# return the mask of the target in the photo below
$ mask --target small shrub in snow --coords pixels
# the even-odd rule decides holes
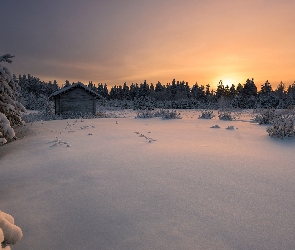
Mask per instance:
[[[152,110],[145,109],[147,110],[140,110],[137,112],[137,116],[135,117],[140,118],[151,118],[155,115],[154,114]]]
[[[218,111],[218,116],[220,120],[223,120],[232,121],[233,119],[231,112],[232,111],[226,110],[220,110],[222,111]]]
[[[268,133],[270,137],[278,138],[291,137],[295,136],[294,121],[294,116],[292,115],[278,115],[272,120],[271,125],[266,130]]]
[[[98,118],[109,118],[110,116],[105,112],[107,111],[100,111],[95,113],[97,114],[95,116]]]
[[[162,117],[164,112],[166,111],[163,109],[158,109],[153,112],[154,117]]]
[[[162,116],[161,115],[162,119],[181,119],[180,113],[177,113],[176,110],[171,110],[173,111],[167,110],[164,111],[163,109]]]
[[[211,119],[216,116],[213,114],[213,110],[205,109],[203,110],[201,110],[201,116],[200,114],[198,118],[201,119]]]
[[[162,117],[162,119],[181,119],[180,113],[178,113],[174,110],[163,110],[163,109],[155,111],[147,109],[143,110],[139,110],[137,113],[136,119],[137,118],[147,118],[158,117]]]
[[[276,115],[276,110],[274,109],[260,109],[256,111],[256,115],[255,115],[253,120],[254,122],[258,122],[260,124],[271,124]]]
[[[10,249],[9,245],[14,245],[19,241],[21,240],[22,236],[23,236],[22,231],[18,226],[14,225],[14,218],[10,215],[6,213],[5,213],[0,210],[0,240],[1,244],[0,249]]]
[[[229,121],[235,120],[239,118],[241,114],[241,112],[234,111],[229,109],[222,109],[218,111],[218,116],[220,120],[224,120]]]

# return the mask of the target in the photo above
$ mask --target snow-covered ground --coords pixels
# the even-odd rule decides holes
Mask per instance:
[[[120,114],[123,118],[106,118],[87,120],[59,120],[27,124],[27,137],[0,147],[0,169],[1,173],[0,190],[0,209],[12,215],[24,234],[22,240],[11,249],[66,249],[137,250],[154,249],[160,250],[233,249],[287,249],[295,249],[295,139],[271,139],[265,131],[266,126],[250,123],[246,118],[239,121],[227,121],[198,119],[199,111],[182,111],[182,119],[164,120],[160,118],[142,119],[135,119],[135,114],[130,111]],[[221,128],[209,128],[217,124]],[[234,125],[234,129],[225,129]]]

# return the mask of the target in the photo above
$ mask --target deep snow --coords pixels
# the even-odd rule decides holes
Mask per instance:
[[[226,121],[197,119],[199,112],[191,110],[182,112],[183,119],[164,120],[160,118],[136,119],[131,110],[124,113],[125,118],[106,118],[87,120],[69,120],[38,122],[27,125],[29,132],[25,138],[0,147],[0,169],[1,173],[0,190],[0,209],[13,215],[16,223],[22,230],[24,235],[22,239],[13,249],[99,249],[106,250],[155,249],[159,250],[210,249],[295,249],[295,168],[294,139],[271,139],[265,131],[266,126],[250,123],[246,118],[239,121]],[[56,138],[64,143],[54,145]],[[154,140],[149,142],[141,134]],[[221,128],[209,128],[217,124]],[[225,129],[232,125],[235,129]]]

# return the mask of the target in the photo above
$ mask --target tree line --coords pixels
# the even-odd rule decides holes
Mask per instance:
[[[233,83],[231,86],[226,85],[220,80],[215,90],[212,89],[209,84],[204,86],[197,83],[190,87],[188,82],[172,80],[171,83],[164,84],[157,82],[156,84],[144,82],[139,84],[133,83],[129,86],[125,83],[122,85],[116,85],[108,88],[107,84],[98,83],[97,85],[90,81],[86,86],[101,95],[107,101],[128,103],[132,102],[135,106],[144,107],[147,105],[159,106],[165,108],[196,108],[220,106],[220,102],[234,108],[248,109],[257,108],[276,108],[281,109],[291,107],[295,105],[295,82],[287,87],[282,81],[274,89],[268,79],[258,90],[253,78],[246,80],[244,84],[239,83],[236,87]],[[52,93],[61,88],[67,87],[73,85],[67,80],[60,88],[55,80],[47,82],[42,81],[38,78],[29,74],[17,77],[13,75],[14,81],[18,83],[21,88],[21,100],[27,109],[36,109],[35,105],[42,105]]]

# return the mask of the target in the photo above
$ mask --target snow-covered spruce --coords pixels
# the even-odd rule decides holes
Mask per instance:
[[[6,213],[5,213],[0,210],[0,237],[1,247],[0,249],[4,249],[6,250],[10,249],[9,245],[14,245],[21,240],[22,236],[23,236],[22,231],[18,226],[14,225],[14,218],[10,215]]]
[[[1,145],[14,138],[15,138],[15,134],[12,126],[20,125],[24,123],[20,115],[25,109],[22,104],[19,103],[17,99],[18,97],[18,91],[19,91],[17,83],[14,82],[10,72],[8,69],[0,64],[0,145]],[[10,59],[14,57],[9,54],[5,54],[7,55],[0,56],[0,62],[5,62],[10,63],[13,61]]]
[[[295,118],[294,115],[290,115],[286,114],[288,115],[283,115],[277,116],[272,120],[271,124],[266,130],[268,133],[270,137],[279,138],[283,139],[285,137],[291,137],[295,136],[294,122]]]

